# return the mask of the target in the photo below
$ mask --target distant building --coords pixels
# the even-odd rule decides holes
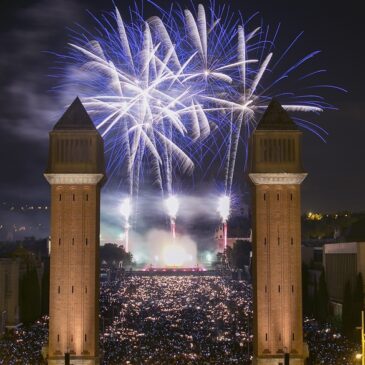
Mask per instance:
[[[342,315],[342,309],[344,289],[347,281],[350,281],[352,287],[354,287],[358,273],[362,273],[362,275],[365,279],[365,242],[351,242],[347,243],[324,244],[323,252],[323,264],[326,276],[328,291],[331,303],[333,307],[335,315]]]
[[[234,243],[238,241],[247,241],[252,242],[252,231],[250,227],[242,226],[238,227],[230,224],[228,224],[227,235],[228,235],[227,240],[227,247],[233,248]],[[216,247],[218,251],[222,252],[224,249],[224,233],[223,224],[220,224],[216,229],[214,238],[216,243]]]
[[[0,258],[0,334],[3,333],[6,327],[15,327],[20,323],[19,312],[19,283],[21,267],[21,263],[19,259],[5,258]]]
[[[29,323],[39,318],[41,311],[41,300],[46,298],[42,298],[42,283],[44,272],[44,265],[35,254],[27,250],[23,246],[19,246],[9,252],[7,257],[0,258],[0,334],[6,329],[12,329],[16,327],[21,323]],[[25,307],[31,308],[31,311],[24,312]],[[47,297],[48,302],[48,295],[46,292]]]
[[[323,247],[314,247],[302,245],[301,252],[302,250],[302,262],[309,266],[311,265],[318,266],[322,266],[323,258]]]
[[[4,334],[5,330],[6,322],[6,311],[4,310],[3,309],[0,313],[0,337]]]

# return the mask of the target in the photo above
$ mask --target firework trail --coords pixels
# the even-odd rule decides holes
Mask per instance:
[[[217,210],[221,218],[223,226],[224,249],[225,251],[227,247],[227,225],[228,219],[230,215],[230,206],[231,204],[230,197],[226,195],[222,195],[218,200],[218,205]]]
[[[124,218],[125,238],[125,251],[129,253],[129,227],[130,229],[129,219],[131,215],[132,211],[132,205],[129,196],[122,201],[121,208],[121,212]]]
[[[165,205],[167,212],[167,213],[170,218],[170,223],[171,231],[173,242],[175,242],[176,236],[176,219],[180,204],[180,203],[177,197],[173,195],[172,195],[165,199]]]

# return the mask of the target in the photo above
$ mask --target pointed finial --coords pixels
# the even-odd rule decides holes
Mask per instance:
[[[96,129],[89,115],[83,105],[78,96],[75,99],[62,116],[56,124],[52,130],[94,130]]]
[[[282,106],[276,99],[272,99],[269,104],[265,112],[257,126],[255,130],[298,130],[297,126],[290,117],[286,110]]]

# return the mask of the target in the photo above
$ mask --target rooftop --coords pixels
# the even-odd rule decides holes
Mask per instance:
[[[91,119],[80,100],[77,96],[73,102],[68,108],[56,124],[52,130],[94,130],[96,129]]]
[[[272,99],[267,108],[263,116],[257,126],[255,130],[298,130],[298,128],[289,115],[286,111],[276,99]]]

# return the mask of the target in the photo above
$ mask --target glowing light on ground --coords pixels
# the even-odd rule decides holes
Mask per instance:
[[[191,255],[188,255],[186,251],[182,246],[175,244],[170,244],[166,246],[165,246],[163,250],[163,263],[168,267],[182,267],[186,262],[191,261],[192,261],[192,259]]]
[[[166,230],[162,230],[152,229],[144,235],[140,235],[134,231],[131,234],[131,243],[130,250],[133,254],[134,261],[137,261],[137,268],[161,268],[170,267],[193,268],[199,265],[197,245],[193,239],[187,235],[181,234],[177,235],[175,240],[173,240],[170,232]]]
[[[209,264],[210,263],[213,261],[213,255],[211,253],[207,253],[206,256],[206,260]]]

